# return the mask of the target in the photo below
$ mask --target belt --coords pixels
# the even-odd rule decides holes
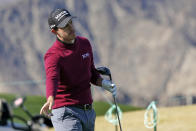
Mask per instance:
[[[92,109],[92,105],[90,104],[85,104],[83,105],[73,105],[73,107],[79,108],[85,110],[91,110]]]

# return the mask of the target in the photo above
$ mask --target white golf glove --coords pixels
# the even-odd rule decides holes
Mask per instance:
[[[109,80],[107,80],[103,79],[102,82],[102,87],[106,90],[110,92],[111,92],[114,97],[116,96],[117,90],[116,85]]]

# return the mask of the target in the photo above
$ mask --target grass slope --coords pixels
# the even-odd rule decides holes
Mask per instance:
[[[24,105],[25,105],[28,110],[31,112],[29,113],[35,114],[39,114],[40,110],[42,106],[46,101],[46,98],[41,96],[27,96],[26,100]],[[104,102],[95,102],[94,101],[93,106],[96,112],[97,116],[103,116],[110,107],[110,105],[108,103]],[[119,105],[122,111],[124,112],[131,111],[140,110],[143,108],[134,107],[126,105],[121,105],[121,104]],[[9,102],[7,103],[12,103],[12,100],[18,96],[11,94],[0,94],[0,98],[3,98],[7,100]],[[27,115],[21,110],[23,109],[18,108],[13,110],[13,114],[21,114],[19,115],[25,118],[25,119],[29,119]]]

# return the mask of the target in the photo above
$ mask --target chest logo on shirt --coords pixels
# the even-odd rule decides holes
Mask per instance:
[[[86,54],[82,54],[82,58],[84,59],[91,56],[90,55],[89,53],[84,53]]]

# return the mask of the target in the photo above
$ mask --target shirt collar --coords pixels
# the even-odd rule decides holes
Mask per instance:
[[[75,40],[73,44],[66,43],[62,41],[57,37],[56,39],[56,43],[57,45],[56,46],[63,48],[74,48],[75,47],[77,42],[75,41],[77,41],[77,37],[76,36]]]

